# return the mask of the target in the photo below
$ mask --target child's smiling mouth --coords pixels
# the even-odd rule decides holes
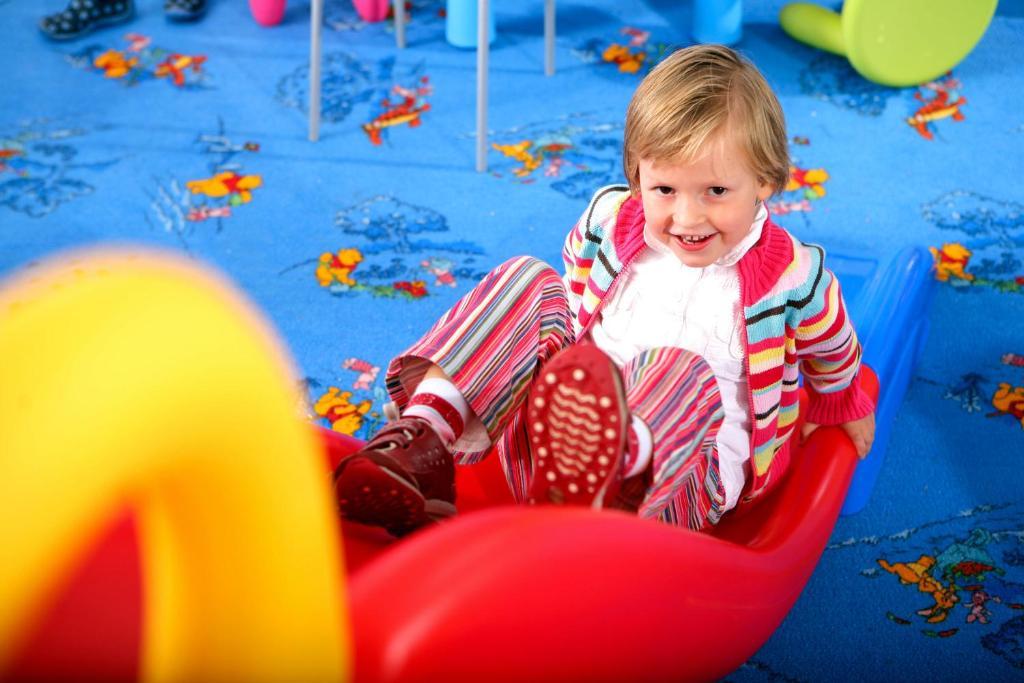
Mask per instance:
[[[673,237],[682,249],[689,251],[699,251],[706,247],[711,240],[718,233],[712,233],[707,235],[673,235]]]

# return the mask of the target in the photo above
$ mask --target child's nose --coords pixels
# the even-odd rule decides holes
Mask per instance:
[[[688,228],[700,225],[704,222],[703,210],[699,202],[693,199],[682,197],[678,197],[673,208],[673,221],[676,226],[683,228]]]

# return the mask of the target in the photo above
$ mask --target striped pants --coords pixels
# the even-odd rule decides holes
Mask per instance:
[[[514,497],[524,502],[532,476],[532,465],[525,427],[525,399],[534,378],[546,361],[561,349],[575,342],[564,285],[556,272],[546,263],[522,256],[498,266],[448,311],[422,338],[390,363],[385,381],[391,397],[402,411],[430,365],[435,363],[453,380],[476,415],[455,446],[457,463],[470,464],[484,458],[494,443]],[[629,410],[649,425],[653,438],[653,481],[637,514],[698,530],[718,521],[725,498],[720,479],[715,439],[723,417],[718,388],[710,367],[699,355],[679,348],[656,348],[641,353],[622,369]]]

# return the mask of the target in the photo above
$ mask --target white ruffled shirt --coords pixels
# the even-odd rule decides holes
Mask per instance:
[[[593,341],[621,367],[641,352],[656,347],[680,347],[699,354],[708,362],[718,383],[724,411],[724,420],[717,437],[721,480],[725,493],[725,511],[735,506],[748,475],[751,427],[748,409],[748,385],[745,371],[739,274],[736,264],[760,238],[767,212],[762,203],[748,234],[726,255],[704,268],[687,267],[663,244],[652,238],[646,225],[643,233],[648,248],[637,257],[601,308],[601,316],[590,331]]]

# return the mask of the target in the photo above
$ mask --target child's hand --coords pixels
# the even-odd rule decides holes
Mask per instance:
[[[853,441],[859,458],[864,459],[870,450],[873,443],[875,432],[875,417],[873,412],[866,416],[840,425]],[[820,425],[809,422],[804,424],[801,433],[801,443]]]

